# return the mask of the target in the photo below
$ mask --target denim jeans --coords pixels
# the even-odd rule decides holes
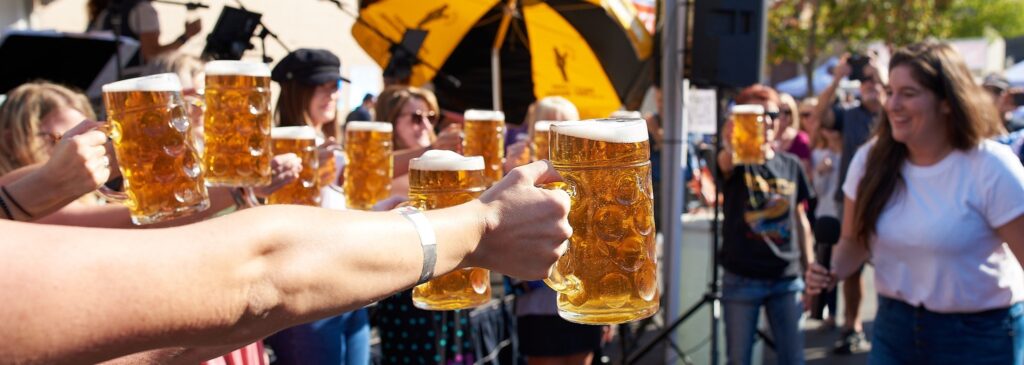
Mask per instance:
[[[935,313],[921,307],[915,307],[899,300],[879,296],[869,361],[870,365],[911,364],[1022,364],[1024,357],[1024,303],[1018,303],[1006,308],[974,313]]]
[[[369,319],[365,308],[285,329],[268,338],[265,342],[273,348],[277,360],[275,364],[289,365],[294,364],[357,365],[369,365],[370,336]]]
[[[747,365],[751,363],[752,351],[761,307],[764,306],[771,329],[771,337],[774,342],[778,365],[804,364],[803,348],[804,342],[799,326],[803,310],[801,299],[804,284],[800,278],[772,279],[757,279],[744,277],[726,271],[723,276],[722,298],[725,327],[727,364],[734,365]]]

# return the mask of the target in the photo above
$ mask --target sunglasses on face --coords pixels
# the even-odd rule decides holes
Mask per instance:
[[[772,120],[777,120],[781,114],[781,112],[779,111],[766,111],[765,114],[768,117]]]
[[[417,110],[411,113],[403,113],[400,117],[410,116],[415,120],[420,120],[425,118],[432,123],[436,122],[437,118],[437,113],[433,111]]]

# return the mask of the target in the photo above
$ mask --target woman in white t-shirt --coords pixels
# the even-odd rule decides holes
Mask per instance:
[[[981,88],[975,84],[961,56],[947,44],[926,42],[898,50],[890,60],[890,94],[874,139],[856,153],[843,186],[845,195],[842,237],[833,256],[831,273],[816,263],[807,270],[806,277],[809,291],[819,291],[850,275],[867,259],[873,263],[879,300],[869,364],[949,363],[954,364],[1021,364],[1024,358],[1024,277],[1019,258],[1024,252],[1024,169],[1009,148],[986,139],[1002,131],[997,114]]]

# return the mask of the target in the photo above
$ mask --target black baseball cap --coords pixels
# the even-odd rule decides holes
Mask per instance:
[[[340,80],[351,83],[348,79],[340,75],[340,69],[341,63],[338,57],[329,51],[322,49],[308,49],[304,48],[293,51],[283,58],[272,70],[271,79],[279,83],[294,80],[309,85],[317,85]]]

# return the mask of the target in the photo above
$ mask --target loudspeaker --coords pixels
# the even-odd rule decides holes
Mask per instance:
[[[767,0],[702,0],[694,2],[694,22],[692,30],[692,61],[691,80],[695,85],[740,88],[761,82],[765,60],[766,44]]]

